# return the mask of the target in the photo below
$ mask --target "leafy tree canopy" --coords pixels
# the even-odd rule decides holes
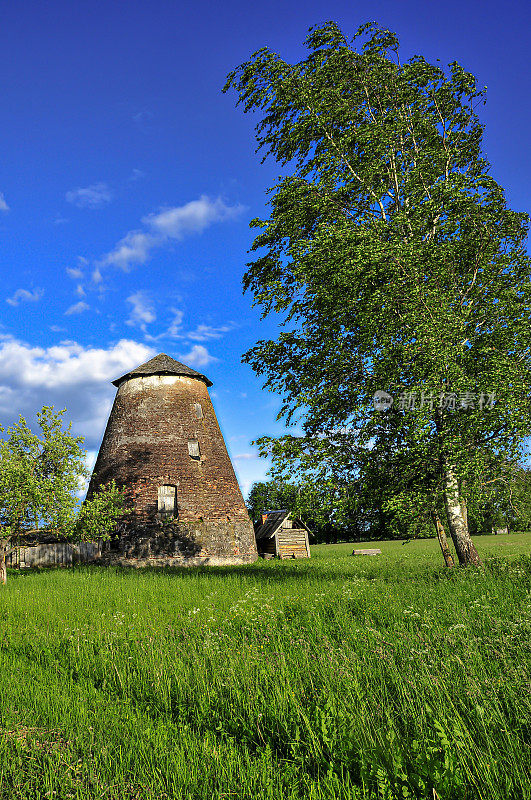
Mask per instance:
[[[447,69],[417,56],[402,62],[396,35],[373,24],[362,26],[350,42],[333,21],[310,31],[305,43],[310,54],[297,65],[263,48],[229,75],[225,89],[234,88],[245,111],[261,114],[256,130],[259,148],[289,170],[270,191],[270,218],[251,222],[258,231],[243,284],[266,315],[274,310],[283,316],[283,329],[277,340],[261,341],[243,357],[283,398],[282,417],[303,426],[303,436],[261,440],[262,448],[271,451],[278,478],[291,459],[309,474],[334,478],[336,463],[357,475],[369,452],[401,462],[393,499],[395,511],[414,502],[445,511],[460,563],[480,562],[467,529],[466,503],[477,503],[505,464],[518,460],[524,437],[530,434],[531,328],[530,262],[524,246],[529,217],[508,208],[502,187],[494,180],[482,149],[483,128],[476,111],[486,100],[473,75],[454,61]],[[392,407],[382,414],[374,411],[373,396],[383,389],[393,397]]]
[[[250,516],[253,522],[260,520],[262,514],[268,511],[277,510],[292,510],[297,500],[298,486],[286,482],[274,481],[267,481],[255,482],[250,489],[247,501],[247,508]]]
[[[70,424],[63,428],[64,410],[60,412],[45,406],[37,415],[40,432],[33,432],[23,417],[7,431],[6,437],[0,441],[0,579],[5,581],[5,556],[10,543],[21,543],[28,534],[34,534],[43,529],[71,540],[106,538],[110,535],[118,518],[124,513],[123,493],[112,483],[96,494],[93,499],[82,504],[78,496],[88,475],[81,437],[73,437]]]

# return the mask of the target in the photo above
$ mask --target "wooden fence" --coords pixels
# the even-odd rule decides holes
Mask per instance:
[[[96,560],[101,554],[101,542],[85,542],[74,544],[60,542],[50,543],[16,547],[6,558],[7,566],[13,568],[24,568],[54,566],[67,566],[73,563],[89,563]]]

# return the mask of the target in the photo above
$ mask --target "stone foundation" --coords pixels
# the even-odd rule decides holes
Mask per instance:
[[[104,554],[98,562],[106,566],[117,566],[141,568],[148,567],[183,567],[206,566],[239,566],[251,563],[256,559],[241,556],[227,557],[197,557],[187,558],[174,556],[138,558],[121,556],[112,554]]]
[[[204,521],[199,520],[195,522],[177,522],[142,524],[133,527],[129,522],[125,531],[120,533],[117,538],[105,544],[101,560],[105,563],[132,564],[139,566],[153,565],[158,566],[176,565],[192,566],[202,564],[223,565],[252,563],[257,557],[253,528],[249,520],[240,520],[232,522],[225,520]]]

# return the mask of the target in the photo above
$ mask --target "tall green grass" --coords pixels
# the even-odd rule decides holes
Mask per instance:
[[[0,596],[0,798],[7,798],[117,798],[290,798],[390,800],[412,798],[511,800],[531,798],[531,582],[530,535],[477,538],[487,569],[444,571],[433,541],[381,543],[382,557],[351,557],[352,545],[313,547],[311,561],[257,563],[246,567],[140,571],[98,568],[11,574]]]

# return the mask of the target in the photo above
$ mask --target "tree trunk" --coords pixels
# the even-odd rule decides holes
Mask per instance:
[[[461,506],[464,522],[468,533],[468,511],[466,503],[462,500],[461,501]]]
[[[0,584],[6,584],[7,580],[6,555],[10,539],[0,539]]]
[[[448,545],[446,534],[438,514],[435,510],[433,513],[433,520],[436,530],[437,536],[441,549],[445,563],[448,568],[454,568],[454,561]]]
[[[450,534],[457,554],[460,566],[466,566],[471,564],[478,565],[483,564],[470,537],[466,520],[460,501],[458,483],[454,469],[451,465],[445,462],[444,469],[445,488],[444,496]]]

